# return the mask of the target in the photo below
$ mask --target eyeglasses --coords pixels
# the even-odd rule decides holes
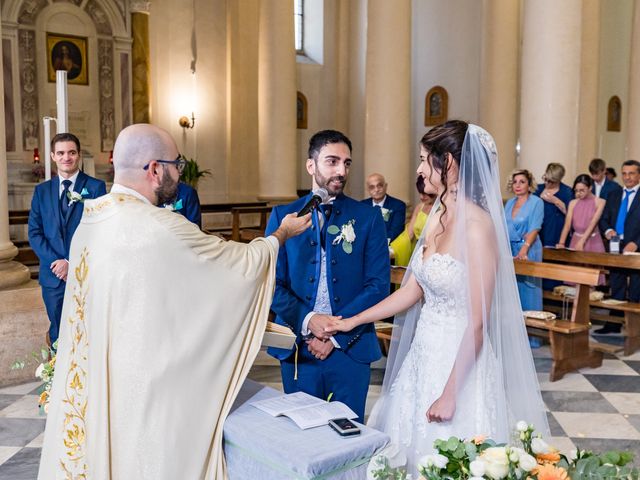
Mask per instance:
[[[174,164],[177,170],[180,175],[184,170],[186,165],[186,160],[179,155],[176,159],[171,161],[167,160],[161,160],[163,159],[154,160],[158,163],[167,164]],[[151,162],[148,162],[143,168],[144,170],[148,170],[149,166]]]

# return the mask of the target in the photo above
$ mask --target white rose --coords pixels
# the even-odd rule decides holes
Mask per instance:
[[[35,373],[35,377],[37,378],[41,378],[44,368],[44,364],[41,363],[37,368]]]
[[[343,227],[342,232],[344,240],[349,243],[353,243],[354,242],[356,237],[354,229],[352,224],[348,224]]]
[[[434,462],[437,467],[441,469],[446,468],[446,467],[448,463],[448,458],[445,456],[441,454],[435,454],[434,457]]]
[[[553,452],[551,448],[541,437],[536,437],[532,439],[531,447],[532,451],[536,454],[545,454]]]
[[[481,477],[472,476],[471,478],[470,476],[468,480],[485,480],[483,479],[485,478]]]
[[[517,421],[516,427],[517,431],[522,432],[526,431],[528,428],[528,424],[524,421],[519,421],[518,423]]]
[[[578,454],[577,449],[572,449],[568,452],[567,457],[567,459],[571,461],[573,461],[577,460],[578,456]]]
[[[476,459],[470,463],[470,471],[473,477],[482,477],[485,473],[485,465],[484,461],[480,459]]]
[[[505,447],[490,447],[483,452],[481,456],[485,464],[485,472],[487,476],[495,480],[499,480],[506,477],[509,471],[509,461]]]
[[[520,455],[519,462],[519,467],[523,470],[527,472],[529,472],[534,468],[537,466],[537,462],[535,458],[527,453],[522,453],[524,454]]]
[[[448,462],[448,458],[446,456],[439,454],[432,454],[422,457],[419,461],[419,465],[423,466],[427,468],[434,466],[440,469],[445,468]]]

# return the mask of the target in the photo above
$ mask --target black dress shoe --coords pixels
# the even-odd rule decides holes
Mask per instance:
[[[621,325],[616,323],[606,322],[602,328],[596,329],[593,333],[598,335],[607,334],[617,333],[617,334],[621,333]]]

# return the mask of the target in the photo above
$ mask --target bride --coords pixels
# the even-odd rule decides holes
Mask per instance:
[[[548,425],[524,325],[507,233],[500,190],[496,148],[492,138],[483,128],[460,121],[449,121],[430,130],[421,140],[420,164],[416,173],[424,179],[426,193],[437,193],[438,199],[413,255],[401,288],[379,304],[351,318],[336,320],[326,331],[348,331],[359,325],[396,315],[381,397],[371,413],[369,424],[391,436],[391,444],[381,453],[388,457],[392,466],[404,465],[417,479],[417,463],[422,456],[433,452],[433,440],[455,436],[466,439],[481,434],[500,442],[507,442],[517,420],[524,420],[535,425],[538,432],[548,436]]]

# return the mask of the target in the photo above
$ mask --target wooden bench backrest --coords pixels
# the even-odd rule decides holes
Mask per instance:
[[[514,260],[514,265],[516,274],[548,279],[591,286],[597,285],[600,272],[598,269],[550,263]]]
[[[543,248],[543,260],[545,261],[586,265],[603,268],[604,269],[615,268],[640,269],[640,255],[624,255],[618,254],[575,251],[563,249]]]

